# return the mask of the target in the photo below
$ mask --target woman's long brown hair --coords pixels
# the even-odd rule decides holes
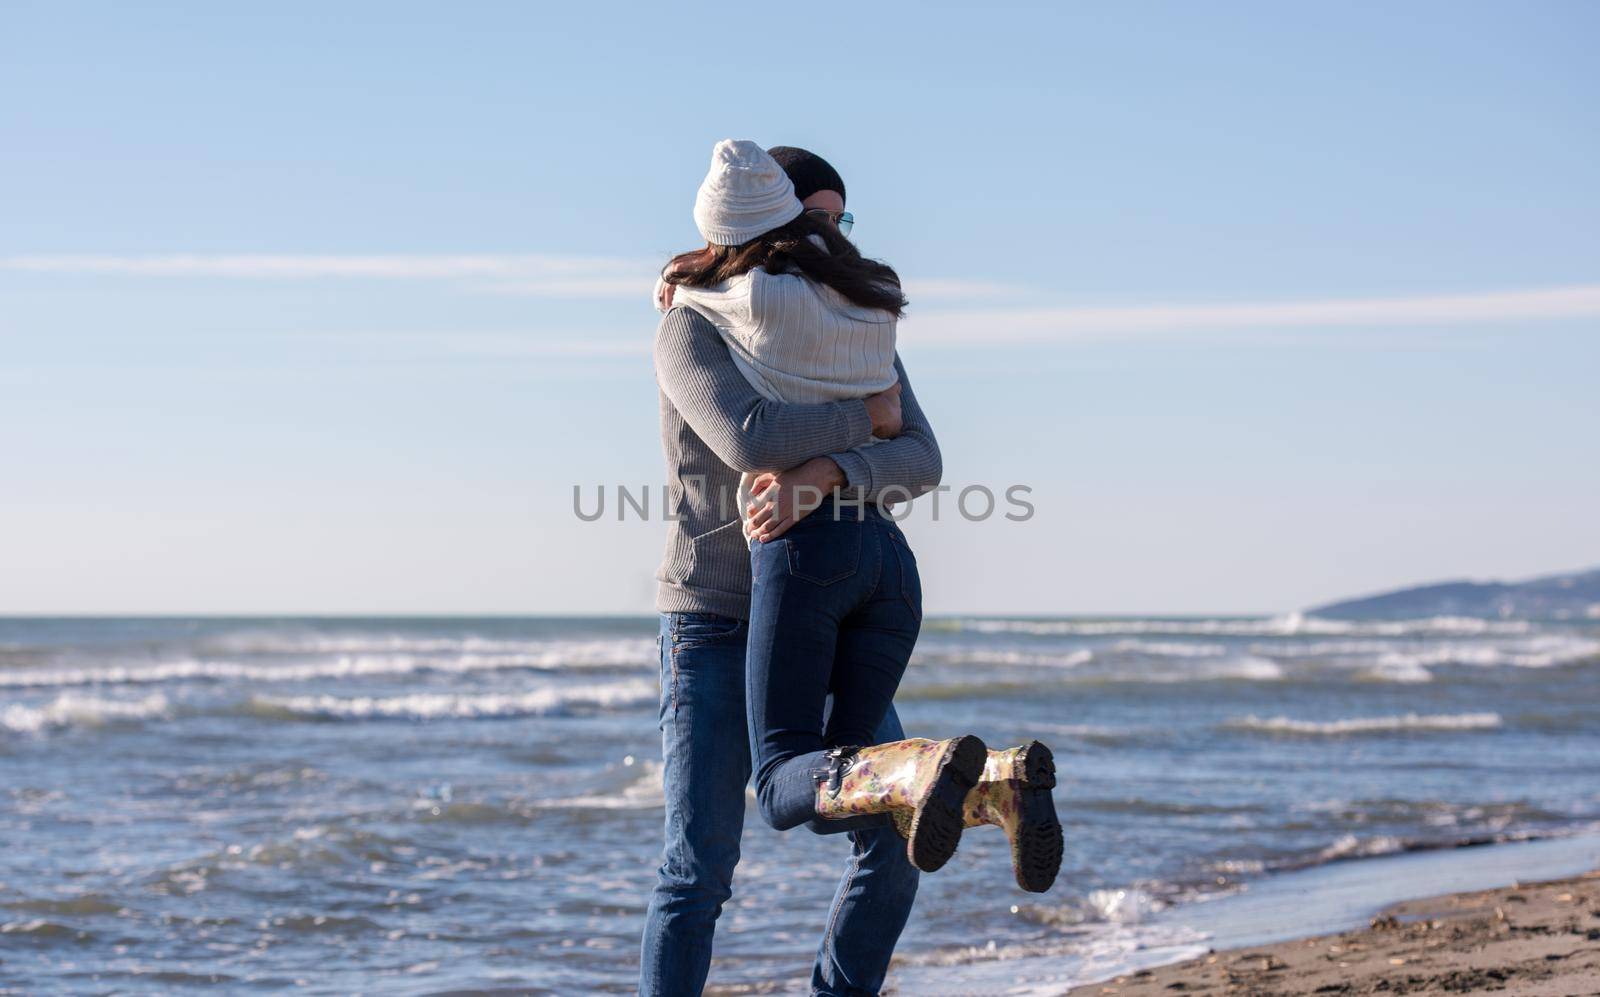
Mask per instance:
[[[908,303],[902,292],[898,276],[888,264],[865,258],[833,225],[805,212],[792,221],[738,246],[711,245],[674,256],[661,273],[665,283],[697,287],[716,285],[760,267],[772,274],[796,272],[818,284],[827,286],[858,306],[888,311],[899,319]],[[810,237],[819,235],[826,248],[820,247]]]

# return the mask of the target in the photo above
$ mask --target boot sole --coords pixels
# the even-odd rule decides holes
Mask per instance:
[[[964,805],[967,794],[981,778],[987,758],[987,747],[981,739],[971,734],[952,739],[939,761],[937,774],[913,815],[907,847],[908,857],[914,866],[924,872],[933,872],[943,867],[955,853],[964,829]]]
[[[1013,756],[1010,770],[1001,773],[999,777],[1016,782],[1027,788],[1042,789],[1053,789],[1056,785],[1056,770],[1051,749],[1040,741],[1031,741]]]
[[[1058,875],[1064,851],[1063,832],[1055,807],[1052,791],[1056,784],[1056,774],[1052,751],[1045,745],[1034,740],[1019,754],[1013,772],[1019,791],[1020,820],[1015,839],[1014,871],[1018,885],[1026,891],[1040,893],[1048,891]]]

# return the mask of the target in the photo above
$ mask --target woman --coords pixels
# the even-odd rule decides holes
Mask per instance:
[[[916,563],[902,530],[875,507],[831,497],[779,537],[762,505],[774,474],[746,474],[743,484],[758,500],[746,509],[753,581],[746,692],[758,800],[764,819],[780,831],[805,823],[824,833],[853,829],[843,818],[887,813],[906,836],[910,860],[924,872],[941,868],[955,850],[964,826],[994,822],[1009,831],[1018,882],[1030,890],[1047,890],[1060,863],[1061,839],[1050,793],[1054,780],[1051,752],[1039,743],[994,754],[973,734],[940,741],[914,739],[863,748],[893,700],[920,628],[921,590]],[[658,304],[686,305],[706,315],[721,331],[738,366],[759,393],[780,402],[809,403],[867,396],[893,386],[896,322],[907,305],[894,270],[860,255],[838,228],[843,212],[805,212],[782,168],[755,143],[724,141],[713,152],[711,169],[696,198],[695,220],[708,245],[673,258],[657,288]]]

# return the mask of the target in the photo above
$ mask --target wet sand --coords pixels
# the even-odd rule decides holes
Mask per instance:
[[[1600,994],[1600,871],[1574,878],[1409,901],[1389,907],[1366,928],[1337,934],[1218,952],[1188,962],[1142,971],[1070,991],[1076,997],[1194,994],[1235,995],[1415,995],[1514,994],[1520,997],[1570,997]]]

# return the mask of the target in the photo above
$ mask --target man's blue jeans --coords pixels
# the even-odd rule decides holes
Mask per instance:
[[[666,846],[649,907],[642,945],[640,992],[647,997],[700,994],[708,975],[715,923],[731,891],[733,872],[738,861],[751,759],[745,720],[745,663],[747,628],[745,622],[708,614],[664,614],[661,626],[661,707],[666,805]],[[830,910],[812,974],[812,993],[839,997],[878,994],[915,897],[919,874],[906,858],[905,843],[884,819],[851,833],[853,851]],[[904,734],[892,708],[878,731],[878,740],[899,740]]]

